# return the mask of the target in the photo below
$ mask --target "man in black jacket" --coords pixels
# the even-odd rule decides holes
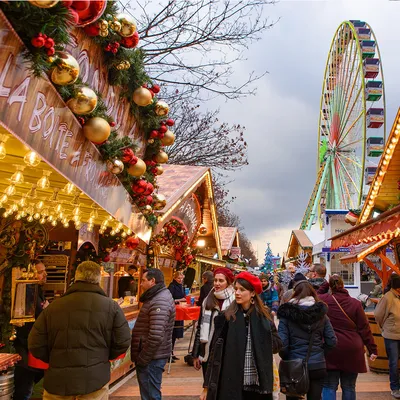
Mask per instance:
[[[69,398],[100,400],[108,399],[108,383],[110,379],[110,361],[127,352],[130,344],[130,331],[124,315],[118,304],[108,297],[100,287],[101,271],[99,264],[89,261],[85,261],[78,266],[75,276],[75,282],[67,291],[64,296],[54,302],[44,310],[35,323],[28,338],[29,350],[33,356],[49,364],[49,369],[45,372],[44,383],[44,400],[49,400]]]
[[[43,370],[33,368],[28,366],[28,336],[33,327],[33,323],[25,323],[25,324],[17,328],[17,337],[14,344],[16,351],[21,357],[21,361],[16,365],[14,373],[14,385],[15,389],[13,397],[14,400],[29,400],[31,397],[34,385],[43,378]],[[46,308],[49,304],[44,295],[43,286],[46,282],[47,276],[45,265],[39,260],[35,260],[31,263],[36,267],[37,278],[39,281],[37,296],[35,310],[35,318],[37,319],[44,308]]]
[[[214,276],[212,271],[205,271],[202,276],[203,285],[200,290],[200,295],[198,300],[197,303],[198,306],[202,306],[202,304],[204,300],[207,296],[213,287],[214,277]]]

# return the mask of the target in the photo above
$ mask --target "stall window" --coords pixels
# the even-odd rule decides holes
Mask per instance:
[[[353,285],[355,284],[354,277],[354,265],[353,263],[349,264],[342,264],[340,261],[340,256],[341,255],[332,253],[331,256],[330,264],[331,268],[331,274],[337,274],[341,276],[343,280],[345,285]]]

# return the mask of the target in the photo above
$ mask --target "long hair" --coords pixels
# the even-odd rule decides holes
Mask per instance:
[[[259,316],[264,317],[269,320],[272,320],[271,316],[268,309],[264,305],[262,301],[256,292],[254,298],[254,302],[255,303],[251,304],[249,311],[246,313],[249,314],[255,311]],[[239,306],[235,299],[225,312],[225,316],[228,321],[231,319],[234,321],[236,320],[236,314],[239,310]],[[254,293],[254,288],[247,280],[241,279],[236,279],[235,283],[237,282],[247,290]]]
[[[344,288],[344,282],[341,276],[334,274],[329,279],[329,285],[331,289],[332,293],[334,293],[338,291],[339,290]]]
[[[293,289],[293,294],[290,299],[295,299],[298,301],[306,297],[310,296],[314,298],[317,303],[319,300],[316,292],[312,286],[308,281],[300,281],[298,282],[297,282]]]

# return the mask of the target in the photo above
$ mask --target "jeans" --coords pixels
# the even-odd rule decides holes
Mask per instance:
[[[29,400],[32,394],[34,385],[42,379],[44,375],[44,370],[36,370],[19,366],[17,365],[14,370],[14,391],[13,400]]]
[[[398,362],[400,354],[400,340],[386,339],[384,339],[386,351],[389,361],[389,368],[390,386],[391,390],[399,390],[400,388]]]
[[[142,400],[161,400],[162,398],[161,390],[162,376],[164,369],[168,359],[160,359],[156,360],[152,360],[149,364],[144,367],[140,366],[136,366],[137,377],[139,385],[141,397]]]
[[[323,388],[322,396],[322,400],[336,400],[336,391],[338,390],[339,380],[341,385],[342,393],[342,400],[356,400],[356,381],[359,373],[354,373],[346,372],[338,370],[329,370],[327,376],[324,381]]]

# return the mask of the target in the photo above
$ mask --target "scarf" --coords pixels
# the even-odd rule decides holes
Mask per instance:
[[[205,354],[202,361],[207,361],[209,353],[209,346],[214,333],[214,320],[219,311],[225,311],[234,300],[235,299],[234,290],[232,286],[228,286],[227,288],[221,291],[217,292],[212,289],[208,296],[214,296],[220,300],[224,300],[221,310],[219,310],[218,304],[213,310],[207,310],[205,307],[207,300],[205,299],[202,306],[202,317],[200,331],[200,342],[206,345],[205,350]]]
[[[289,301],[291,303],[301,306],[309,307],[314,305],[315,304],[315,300],[314,297],[310,296],[308,296],[299,300],[294,298]]]
[[[151,299],[158,293],[164,289],[166,288],[164,283],[159,283],[150,288],[141,295],[139,300],[143,303],[144,302]]]

